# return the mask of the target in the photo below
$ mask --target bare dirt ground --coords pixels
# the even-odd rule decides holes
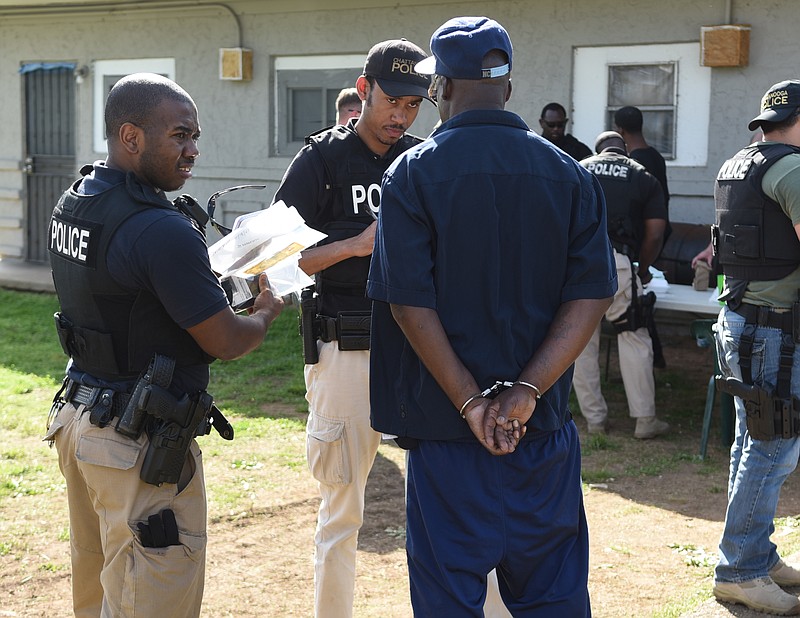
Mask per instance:
[[[727,456],[714,426],[707,462],[693,460],[699,445],[699,420],[670,419],[674,432],[666,439],[644,443],[631,439],[633,425],[622,406],[612,402],[613,425],[606,450],[585,449],[584,471],[592,470],[595,478],[585,495],[591,542],[590,588],[594,616],[604,618],[652,616],[667,606],[696,595],[708,597],[714,556],[724,517]],[[214,518],[210,523],[204,617],[304,617],[313,615],[313,536],[318,498],[307,471],[302,470],[295,488],[278,496],[260,496],[240,514]],[[359,617],[411,617],[404,551],[403,452],[391,445],[383,445],[370,478],[365,519],[359,542],[355,615]],[[0,552],[0,616],[70,616],[70,583],[67,540],[29,539],[27,552],[12,559]],[[696,370],[699,391],[697,417],[702,416],[703,386],[711,370],[708,351],[699,350],[690,342],[666,343],[668,364],[674,369]],[[54,493],[25,512],[14,512],[11,506],[0,511],[0,550],[3,542],[3,518],[52,519],[54,513],[61,513],[60,521],[66,523],[66,501],[63,493]],[[800,512],[800,487],[793,477],[784,489],[778,516],[794,516]],[[658,377],[659,398],[670,398],[670,373]],[[208,470],[208,483],[214,482],[215,470]],[[793,532],[778,528],[776,538]],[[606,470],[608,478],[598,479],[598,470]],[[579,417],[577,422],[582,433],[586,426]]]

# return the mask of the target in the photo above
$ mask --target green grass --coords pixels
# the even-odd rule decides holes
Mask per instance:
[[[201,439],[207,469],[220,471],[226,482],[209,484],[210,516],[218,517],[237,512],[265,487],[302,485],[298,478],[305,475],[304,430],[306,406],[304,396],[302,346],[297,327],[297,312],[289,307],[272,325],[264,343],[255,351],[241,360],[212,363],[209,390],[234,425],[236,438],[233,442],[222,441],[215,433]],[[0,529],[0,535],[13,538],[17,530],[12,522],[19,518],[17,511],[27,500],[32,501],[30,510],[47,509],[47,496],[55,493],[63,499],[64,483],[58,468],[56,454],[42,440],[52,399],[62,379],[67,359],[58,343],[52,316],[59,306],[54,295],[0,290],[0,329],[3,333],[0,343],[0,518],[10,523],[11,530]],[[30,534],[43,534],[64,542],[68,537],[63,518],[52,530],[34,527]],[[0,546],[0,556],[19,549],[18,544]]]
[[[58,305],[54,295],[1,291],[0,344],[0,567],[27,561],[48,574],[67,568],[69,551],[65,491],[55,452],[41,441],[51,400],[63,376],[66,359],[57,342],[52,316]],[[261,347],[243,359],[212,364],[209,390],[234,425],[237,439],[226,442],[214,434],[201,438],[209,503],[210,523],[247,517],[293,501],[316,498],[316,486],[306,467],[304,426],[307,407],[304,396],[302,345],[298,332],[296,310],[289,308],[276,320]],[[657,371],[657,410],[674,428],[667,438],[643,442],[634,439],[618,369],[612,369],[609,382],[603,382],[603,392],[613,413],[611,434],[584,436],[582,475],[585,486],[607,484],[612,491],[615,481],[658,476],[680,468],[690,470],[699,479],[725,476],[728,455],[717,446],[717,426],[713,427],[708,459],[700,461],[697,456],[706,382],[711,366],[687,367],[676,366]],[[662,618],[678,617],[711,595],[706,572],[709,558],[685,545],[687,568],[697,572],[697,584],[678,591],[655,616]],[[776,521],[776,541],[784,555],[800,550],[800,519],[784,518]],[[58,555],[41,558],[42,547],[61,544]],[[725,484],[717,480],[706,493],[725,493]],[[631,550],[621,543],[610,550],[624,555]],[[580,425],[581,421],[574,398],[571,406]],[[402,529],[385,531],[389,535],[402,535]],[[627,509],[640,510],[643,506],[633,502]]]

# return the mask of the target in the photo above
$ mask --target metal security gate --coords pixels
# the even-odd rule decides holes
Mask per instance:
[[[22,68],[25,88],[26,138],[26,155],[24,170],[26,175],[25,234],[25,257],[31,261],[48,261],[46,235],[50,215],[61,194],[75,177],[75,102],[73,66],[66,63],[29,65]]]

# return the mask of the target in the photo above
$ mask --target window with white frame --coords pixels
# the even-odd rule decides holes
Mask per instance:
[[[613,118],[616,111],[625,106],[636,106],[643,114],[643,134],[649,145],[655,148],[668,160],[675,159],[675,139],[676,89],[677,67],[675,61],[666,63],[633,65],[623,64],[613,64],[608,66],[608,93],[606,129],[612,130],[614,126]]]
[[[698,43],[679,43],[604,47],[578,47],[574,51],[575,65],[573,96],[572,126],[575,137],[588,144],[593,144],[598,133],[613,128],[613,111],[627,105],[633,105],[642,110],[644,119],[644,135],[649,144],[661,151],[669,165],[692,166],[703,166],[707,164],[711,69],[699,64],[700,51]]]
[[[363,68],[364,55],[315,55],[311,56],[283,56],[274,58],[274,107],[273,154],[283,156],[294,156],[303,145],[305,136],[335,123],[336,118],[335,101],[341,89],[353,87]]]
[[[100,153],[107,153],[104,114],[105,103],[109,92],[116,82],[123,77],[134,73],[143,72],[156,73],[173,80],[175,79],[175,58],[146,58],[144,59],[109,60],[98,60],[93,63],[94,80],[93,85],[93,151]]]

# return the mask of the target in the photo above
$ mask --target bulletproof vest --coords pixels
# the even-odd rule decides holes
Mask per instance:
[[[390,156],[377,157],[353,131],[344,126],[335,126],[307,136],[306,141],[320,156],[325,168],[327,198],[324,207],[330,214],[328,221],[320,230],[328,235],[319,245],[354,237],[363,231],[376,219],[380,204],[380,187],[383,174],[395,158],[423,140],[411,135],[404,135],[389,151]],[[335,316],[338,310],[369,310],[370,303],[365,294],[366,282],[368,276],[370,256],[345,259],[317,274],[317,292],[322,298],[322,314]]]
[[[104,380],[114,381],[134,378],[145,368],[155,352],[175,358],[178,367],[210,363],[214,359],[205,353],[188,333],[174,322],[156,297],[146,290],[128,291],[114,281],[106,266],[108,249],[116,231],[127,219],[150,208],[176,209],[164,196],[139,183],[131,172],[127,174],[126,182],[92,197],[77,194],[78,180],[60,199],[54,210],[48,229],[49,255],[55,287],[59,298],[63,320],[70,324],[69,332],[62,343],[78,369]]]
[[[606,202],[608,235],[615,249],[619,252],[633,257],[638,256],[640,241],[634,218],[634,206],[639,196],[633,193],[635,189],[633,182],[636,175],[644,171],[644,167],[621,153],[611,149],[580,163],[597,178],[603,190]]]
[[[757,143],[743,149],[723,164],[717,175],[714,193],[716,209],[716,224],[713,231],[715,250],[726,277],[748,281],[763,281],[780,279],[794,271],[800,263],[800,245],[793,225],[778,203],[766,196],[761,187],[763,176],[772,165],[787,154],[800,153],[800,148],[782,144]]]

